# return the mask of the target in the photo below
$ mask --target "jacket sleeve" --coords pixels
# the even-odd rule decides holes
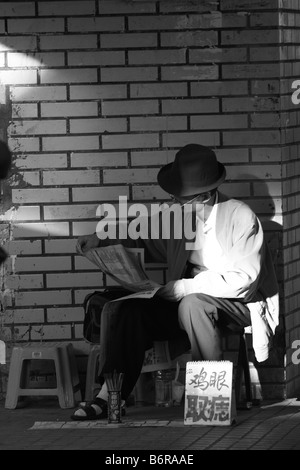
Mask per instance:
[[[221,245],[226,254],[226,262],[222,270],[219,272],[211,270],[202,271],[197,274],[191,279],[182,279],[182,282],[185,295],[193,293],[202,293],[222,298],[248,298],[255,289],[257,284],[261,268],[263,248],[263,232],[260,222],[250,208],[243,207],[233,213],[234,221],[227,227],[226,234],[224,230],[222,236],[226,235],[227,239],[225,243],[219,239]]]

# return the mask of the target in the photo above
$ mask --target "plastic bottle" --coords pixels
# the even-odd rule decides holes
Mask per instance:
[[[173,374],[171,370],[159,370],[154,373],[155,381],[155,405],[163,407],[169,407],[173,405],[172,396],[172,384]]]

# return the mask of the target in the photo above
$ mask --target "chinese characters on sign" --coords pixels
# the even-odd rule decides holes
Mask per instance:
[[[184,420],[185,424],[199,424],[222,425],[231,424],[234,405],[232,402],[232,386],[233,364],[229,361],[200,361],[198,362],[188,362],[186,372],[186,386],[185,405]]]

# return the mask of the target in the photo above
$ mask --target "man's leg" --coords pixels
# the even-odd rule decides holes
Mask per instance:
[[[234,323],[238,325],[246,326],[250,324],[250,315],[249,310],[246,305],[234,300],[217,298],[203,294],[192,294],[183,298],[178,307],[178,316],[180,325],[188,334],[191,345],[192,356],[193,360],[222,360],[222,327],[229,323]]]
[[[152,347],[155,340],[166,340],[182,336],[182,331],[178,322],[178,303],[164,300],[158,297],[151,299],[135,299],[124,301],[116,315],[111,313],[109,308],[103,311],[103,318],[101,326],[106,325],[103,332],[106,337],[104,354],[105,360],[101,373],[102,377],[105,373],[115,371],[124,372],[124,376],[122,390],[122,398],[126,400],[134,387],[141,371],[146,350]]]
[[[178,321],[178,303],[164,300],[158,297],[151,299],[134,299],[122,301],[121,305],[112,301],[103,309],[101,319],[101,336],[100,340],[101,348],[99,367],[102,377],[107,373],[111,373],[115,371],[124,373],[121,395],[123,400],[126,400],[134,387],[141,371],[146,350],[152,347],[154,341],[178,338],[182,338],[183,333]],[[87,407],[81,406],[71,418],[76,420],[95,419],[99,416],[104,418],[103,411],[109,395],[105,382],[93,404]]]

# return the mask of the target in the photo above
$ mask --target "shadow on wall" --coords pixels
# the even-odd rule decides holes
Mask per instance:
[[[246,196],[247,197],[240,196],[252,209],[258,216],[262,224],[267,242],[271,252],[273,259],[279,287],[280,315],[279,324],[272,339],[269,359],[262,363],[257,362],[252,351],[250,354],[250,359],[254,366],[255,370],[254,372],[257,376],[253,382],[260,382],[262,399],[284,398],[285,381],[284,378],[285,373],[284,369],[286,348],[285,341],[284,312],[282,299],[283,285],[283,261],[282,238],[282,224],[276,221],[276,218],[281,219],[281,196],[278,190],[274,196],[270,196],[269,186],[267,182],[252,175],[248,175],[248,181],[251,182],[251,188],[256,197]]]

